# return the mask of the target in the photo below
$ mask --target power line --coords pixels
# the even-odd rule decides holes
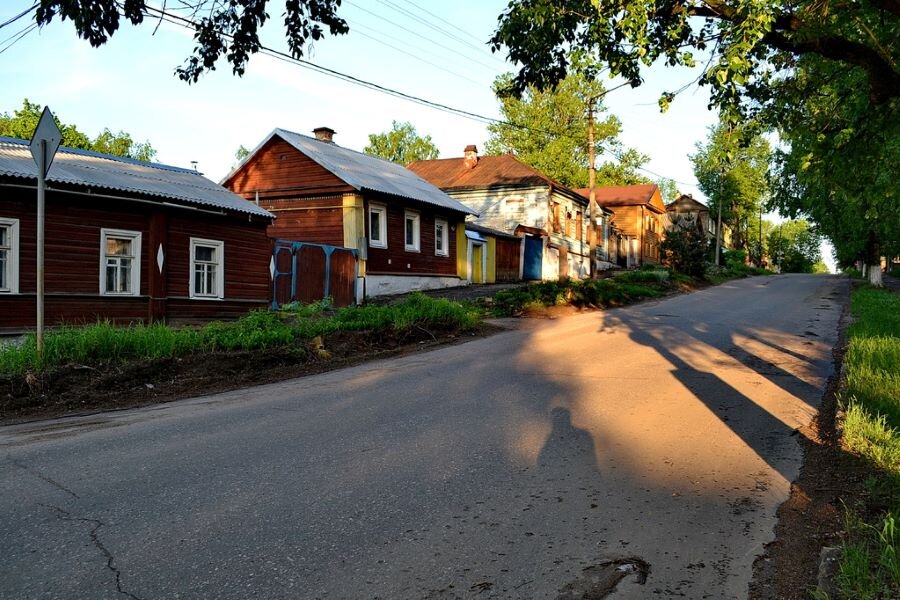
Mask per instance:
[[[1,29],[11,24],[25,16],[36,9],[40,2],[35,2],[31,7],[22,12],[15,16],[0,24],[0,29]]]
[[[376,37],[358,30],[360,27],[367,28],[358,24],[357,23],[351,31],[351,35],[354,31],[358,34],[371,40],[394,50],[410,58],[432,66],[440,70],[480,86],[480,82],[476,81],[466,76],[446,68],[432,61],[410,53],[388,42],[382,40]]]
[[[481,40],[467,31],[449,21],[446,20],[432,12],[410,0],[403,0],[404,2],[446,24],[467,36],[471,39],[479,43],[483,43],[483,40]]]
[[[424,36],[420,33],[397,23],[388,18],[378,14],[355,3],[349,0],[345,0],[346,4],[353,6],[357,9],[373,16],[397,28],[413,35],[429,43],[454,53],[458,54],[464,58],[491,70],[496,71],[495,67],[467,55],[459,53],[459,50],[446,45]]]
[[[34,23],[27,26],[15,34],[14,34],[2,42],[0,42],[0,46],[10,40],[13,40],[0,50],[0,54],[4,53],[34,30],[38,28],[38,24]]]
[[[416,96],[344,73],[303,59],[297,58],[285,52],[260,45],[259,52],[287,63],[314,71],[363,87],[444,112],[486,124],[504,124],[520,129],[552,135],[558,135],[554,132],[535,128],[475,113]],[[150,12],[154,12],[167,21],[186,28],[193,28],[197,25],[191,20],[148,5],[145,9]],[[696,187],[696,184],[684,182],[667,177],[638,165],[636,169],[659,178],[669,179],[681,185]],[[602,97],[631,83],[626,81],[603,92],[597,97]],[[614,159],[618,159],[613,153],[607,150],[600,153]]]
[[[377,0],[382,4],[407,17],[412,19],[441,34],[448,38],[473,49],[480,54],[486,50],[483,46],[477,46],[460,38],[460,37],[450,32],[443,28],[432,23],[426,19],[415,14],[399,6],[390,0]],[[489,54],[492,59],[504,62],[496,57],[494,54]]]

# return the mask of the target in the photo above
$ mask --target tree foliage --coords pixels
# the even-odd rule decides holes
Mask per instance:
[[[777,99],[768,110],[788,148],[777,152],[773,174],[777,183],[774,201],[779,210],[791,216],[807,215],[815,224],[818,230],[833,242],[839,267],[847,267],[857,260],[863,260],[870,265],[877,265],[881,255],[893,256],[900,254],[900,200],[898,196],[895,165],[900,164],[900,99],[877,106],[873,105],[862,87],[865,82],[862,73],[848,72],[824,61],[810,58],[800,62],[794,75],[782,81],[773,92]]]
[[[56,123],[63,135],[62,144],[67,147],[92,151],[145,161],[155,160],[156,151],[149,142],[135,142],[129,133],[122,131],[115,133],[106,128],[92,140],[74,125],[62,123],[55,115]],[[42,106],[24,99],[22,109],[14,110],[12,116],[8,113],[0,113],[0,135],[30,140],[42,115]]]
[[[433,143],[430,135],[420,136],[414,126],[410,123],[393,121],[391,130],[383,133],[369,135],[369,144],[364,148],[364,152],[405,166],[417,160],[432,160],[438,158],[439,152],[437,146]]]
[[[704,277],[705,263],[707,258],[709,245],[708,241],[700,221],[676,216],[664,239],[660,244],[660,248],[668,263],[674,271],[695,277]]]
[[[838,3],[814,0],[585,0],[511,0],[491,40],[494,50],[506,49],[509,59],[522,65],[514,81],[515,90],[522,92],[531,84],[543,89],[563,79],[571,67],[571,48],[583,50],[598,63],[608,67],[612,75],[621,76],[635,87],[643,82],[642,69],[660,60],[671,66],[696,66],[697,59],[708,52],[712,56],[698,83],[710,87],[712,103],[724,108],[737,108],[743,100],[763,94],[771,83],[790,70],[798,56],[816,56],[846,68],[855,67],[873,104],[883,104],[900,95],[900,55],[895,42],[900,25],[900,2],[896,0],[852,0]],[[675,95],[670,90],[659,101],[664,108]]]
[[[618,139],[622,123],[613,115],[602,116],[606,111],[601,99],[605,91],[601,82],[590,77],[582,71],[570,73],[555,89],[543,91],[533,87],[527,89],[520,98],[506,93],[513,80],[512,74],[501,75],[494,81],[494,90],[499,100],[503,121],[488,125],[490,136],[486,145],[486,153],[494,155],[513,153],[526,163],[568,187],[586,187],[588,183],[589,157],[588,144],[588,109],[592,98],[595,114],[594,137],[596,158],[606,154],[613,154],[617,160],[607,161],[598,167],[596,186],[645,182],[636,170],[649,159],[635,150],[623,148]]]
[[[39,0],[36,15],[38,25],[48,25],[57,15],[62,21],[71,20],[78,36],[86,40],[95,47],[105,44],[125,20],[138,26],[146,19],[161,19],[165,10],[167,18],[178,20],[193,27],[196,45],[193,53],[176,72],[180,79],[195,83],[207,70],[214,70],[217,62],[224,57],[236,75],[243,75],[250,56],[261,49],[259,31],[269,18],[267,11],[268,0],[183,0],[168,8],[164,2],[162,11],[146,0]],[[336,15],[342,0],[285,0],[283,22],[289,51],[296,59],[304,56],[308,44],[323,38],[326,32],[334,35],[347,33],[349,28],[345,20]]]
[[[821,255],[820,251],[821,237],[810,225],[807,220],[789,220],[774,226],[768,236],[768,246],[771,257],[780,265],[782,272],[805,273],[813,273],[817,264],[821,262]]]
[[[753,129],[720,123],[710,128],[706,144],[697,143],[697,153],[691,156],[699,186],[709,200],[710,216],[717,219],[719,204],[722,208],[722,220],[732,228],[734,235],[734,243],[737,248],[748,249],[750,223],[757,218],[763,203],[768,197],[768,172],[771,153],[768,142]]]

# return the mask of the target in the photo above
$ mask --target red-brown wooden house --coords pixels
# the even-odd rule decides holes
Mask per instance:
[[[271,243],[265,231],[274,216],[191,170],[61,147],[47,176],[45,235],[45,322],[50,325],[108,320],[120,323],[159,321],[191,321],[232,317],[268,303],[271,291],[270,271]],[[26,141],[0,136],[0,332],[14,332],[33,329],[36,323],[36,197],[37,171]]]
[[[465,217],[475,212],[400,165],[338,146],[332,141],[333,129],[317,128],[315,138],[276,128],[220,183],[244,198],[255,201],[278,217],[269,229],[270,237],[356,249],[359,257],[356,299],[387,294],[467,284]]]

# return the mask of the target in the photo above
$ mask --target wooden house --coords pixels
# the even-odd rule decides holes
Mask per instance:
[[[269,269],[272,245],[265,232],[274,216],[191,170],[60,147],[47,177],[45,228],[45,322],[50,325],[108,320],[120,323],[159,321],[191,321],[232,317],[268,303],[271,287]],[[31,330],[36,324],[36,197],[37,171],[27,141],[0,137],[0,332]]]
[[[586,277],[590,274],[589,236],[592,232],[587,201],[574,191],[556,182],[510,154],[497,156],[479,156],[475,145],[466,146],[463,158],[417,161],[407,167],[454,198],[479,212],[473,223],[523,238],[522,277],[527,280],[550,280],[562,277]],[[599,230],[606,231],[604,223],[610,213],[599,209]]]
[[[355,249],[358,257],[356,299],[382,295],[465,284],[468,276],[458,268],[457,254],[466,250],[465,217],[475,212],[402,166],[385,160],[338,146],[333,140],[334,130],[319,127],[311,137],[280,129],[273,130],[221,183],[244,198],[255,201],[278,217],[269,229],[270,237]]]
[[[466,223],[467,253],[459,252],[460,271],[464,270],[469,283],[489,283],[522,281],[522,256],[524,252],[524,238],[473,223]]]
[[[613,224],[618,232],[618,242],[617,255],[623,259],[618,262],[623,266],[630,267],[659,263],[661,259],[659,244],[663,240],[666,220],[666,210],[658,186],[654,184],[640,184],[642,185],[594,187],[595,198],[598,204],[613,212]],[[577,191],[584,198],[589,198],[590,188],[582,188]]]
[[[711,215],[708,207],[688,194],[683,194],[666,206],[668,221],[667,228],[691,226],[700,228],[708,239],[715,240],[717,227],[716,215]],[[723,222],[722,227],[722,246],[726,249],[731,248],[732,242],[731,229]]]

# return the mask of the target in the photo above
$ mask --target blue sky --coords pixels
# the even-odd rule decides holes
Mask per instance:
[[[196,160],[200,171],[217,181],[235,164],[234,153],[241,144],[251,149],[276,126],[307,134],[317,125],[336,129],[336,143],[359,151],[367,144],[369,134],[389,130],[392,120],[412,122],[421,134],[430,134],[444,157],[460,156],[464,147],[473,143],[482,148],[488,136],[485,124],[369,90],[263,55],[252,56],[244,77],[234,76],[225,62],[190,86],[172,74],[193,51],[191,32],[174,25],[148,21],[137,28],[125,23],[105,47],[93,48],[76,36],[71,22],[56,22],[32,32],[0,54],[0,112],[10,112],[20,106],[23,98],[50,106],[57,116],[93,136],[105,127],[129,132],[136,140],[149,140],[158,151],[158,162],[186,167]],[[406,93],[493,118],[501,117],[490,85],[498,74],[515,69],[485,45],[508,0],[457,0],[453,3],[418,0],[344,0],[339,13],[349,22],[351,33],[317,42],[306,57],[317,64]],[[652,157],[646,169],[678,181],[680,190],[701,198],[688,156],[717,118],[709,111],[707,90],[694,85],[678,96],[667,114],[661,114],[656,101],[662,92],[681,88],[696,77],[696,72],[655,67],[647,72],[645,86],[615,90],[606,97],[606,108],[623,122],[622,142]],[[282,1],[273,0],[269,12],[272,18],[263,31],[263,44],[279,50],[286,50],[281,27]],[[33,0],[6,0],[0,8],[0,23],[30,7]],[[2,42],[28,25],[26,18],[0,30],[0,51],[8,44]]]
[[[324,124],[338,131],[337,143],[362,150],[368,134],[388,130],[392,120],[411,121],[420,132],[430,134],[445,157],[459,156],[466,144],[482,145],[488,136],[484,124],[371,91],[265,56],[254,56],[243,78],[234,77],[225,63],[192,86],[181,82],[172,73],[194,48],[189,32],[164,23],[154,35],[154,21],[138,27],[123,26],[107,45],[96,50],[75,36],[71,22],[55,22],[39,31],[32,32],[0,56],[0,75],[11,84],[0,87],[0,112],[18,108],[23,97],[50,106],[58,116],[91,134],[105,127],[126,131],[158,148],[160,161],[184,166],[197,159],[200,169],[216,180],[227,173],[238,145],[253,146],[276,126],[305,133]],[[497,74],[513,69],[500,55],[492,55],[485,44],[507,2],[503,0],[464,0],[448,3],[396,0],[345,0],[340,13],[349,21],[352,33],[315,43],[310,57],[314,62],[398,90],[486,116],[499,117],[498,104],[489,87]],[[660,116],[656,101],[662,90],[675,88],[692,79],[694,74],[657,69],[648,76],[648,85],[637,90],[623,88],[608,95],[607,108],[624,122],[623,141],[653,157],[647,168],[688,184],[695,182],[687,156],[715,118],[706,108],[708,94],[695,88],[682,95],[668,114]],[[264,30],[264,44],[284,50],[280,27],[281,4],[276,1],[269,13],[273,18]],[[4,1],[0,22],[31,6],[31,0]],[[0,31],[1,41],[28,24],[24,19]],[[410,13],[455,35],[455,40],[411,18]]]

